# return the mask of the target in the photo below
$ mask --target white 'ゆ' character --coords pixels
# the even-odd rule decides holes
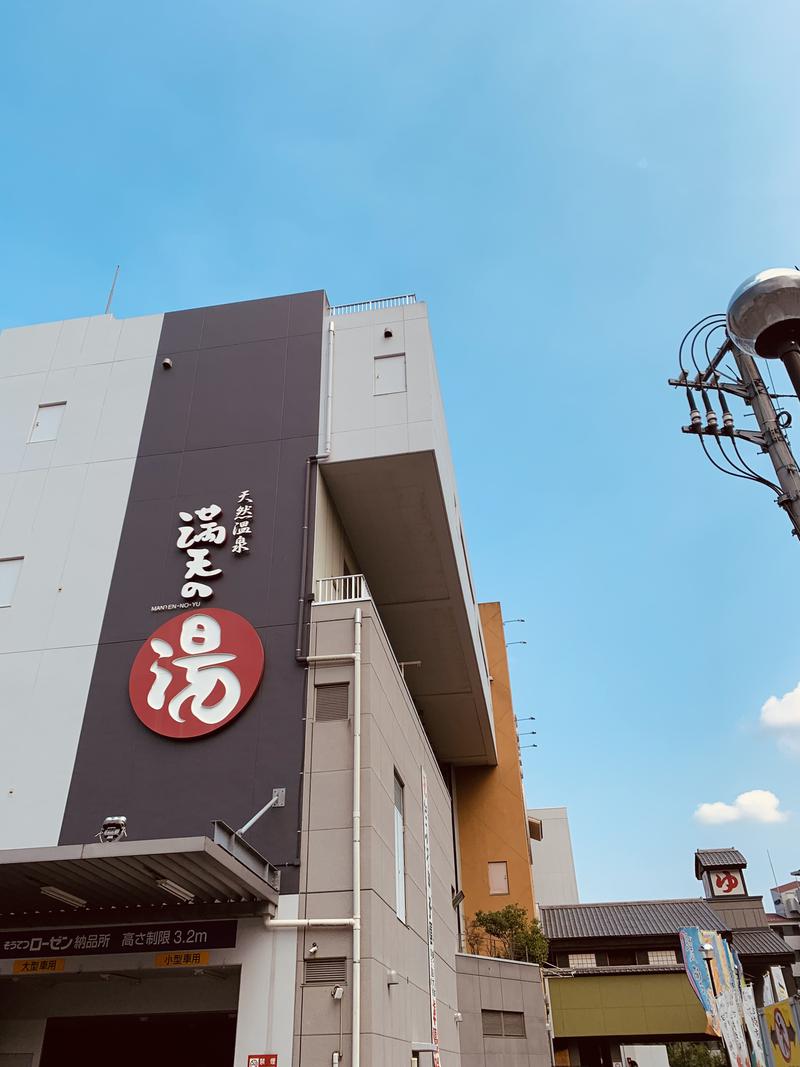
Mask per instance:
[[[190,699],[190,713],[201,722],[211,725],[220,723],[234,710],[240,698],[241,688],[239,679],[231,669],[222,665],[237,658],[235,654],[217,652],[222,640],[221,627],[217,620],[208,615],[199,613],[190,616],[182,624],[180,639],[181,649],[187,654],[172,660],[174,666],[185,668],[187,685],[169,701],[168,711],[171,718],[180,723],[185,721],[181,715],[182,705]],[[173,647],[161,638],[153,638],[150,644],[157,657],[150,668],[154,680],[147,697],[148,705],[154,710],[162,710],[167,690],[173,678],[172,672],[158,661],[173,657]],[[207,706],[205,702],[218,684],[223,687],[223,694],[216,704]]]

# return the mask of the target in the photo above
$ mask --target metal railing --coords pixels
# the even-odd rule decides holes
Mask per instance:
[[[364,575],[358,574],[318,579],[315,603],[320,604],[338,603],[370,599],[370,595]]]
[[[417,302],[416,294],[412,293],[341,305],[331,306],[330,311],[331,315],[340,315],[374,311],[414,304]]]

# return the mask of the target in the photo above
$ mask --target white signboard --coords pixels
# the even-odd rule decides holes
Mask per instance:
[[[438,1013],[435,968],[435,950],[433,922],[432,872],[427,782],[424,768],[421,768],[423,819],[423,834],[427,912],[428,947],[431,1020],[431,1040],[436,1050],[432,1055],[434,1067],[440,1067],[441,1063],[439,1050]]]

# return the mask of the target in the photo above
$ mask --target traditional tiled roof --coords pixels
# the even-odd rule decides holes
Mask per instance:
[[[794,953],[778,935],[768,927],[758,928],[734,931],[732,936],[733,946],[741,957],[775,957],[775,963],[779,962],[778,957],[782,957],[785,962],[791,962],[794,957]]]
[[[798,889],[800,889],[800,881],[796,880],[785,884],[774,887],[772,891],[780,893]]]
[[[716,849],[696,850],[695,855],[695,874],[698,879],[702,876],[703,870],[737,868],[743,868],[747,866],[747,861],[743,854],[734,848]]]
[[[674,965],[618,965],[588,968],[561,968],[561,971],[579,977],[604,975],[666,973],[685,973],[685,967],[681,964]]]
[[[589,938],[668,936],[677,934],[681,927],[696,926],[705,929],[727,931],[726,927],[704,899],[683,899],[679,900],[617,902],[592,904],[541,906],[542,929],[549,940],[576,940]]]

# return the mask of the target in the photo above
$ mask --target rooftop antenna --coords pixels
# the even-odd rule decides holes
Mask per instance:
[[[772,873],[775,884],[777,887],[778,882],[774,866],[769,850],[766,850],[768,859]]]
[[[104,314],[109,315],[116,285],[120,269],[120,264],[116,265],[116,266],[112,283],[108,296]]]
[[[800,473],[786,433],[792,422],[792,415],[779,403],[783,399],[800,400],[800,272],[795,268],[779,268],[762,271],[748,279],[733,293],[726,315],[708,315],[688,330],[679,347],[680,377],[669,379],[669,384],[685,392],[691,421],[681,432],[696,436],[708,461],[723,473],[768,487],[790,519],[794,535],[800,537]],[[769,457],[774,471],[775,481],[756,471],[745,459],[737,444],[739,440],[756,447]],[[750,408],[759,430],[738,429],[725,396],[737,398]],[[788,394],[775,391],[771,367],[774,361],[782,362],[794,391]],[[765,360],[770,386],[769,390],[762,377],[756,359]],[[712,437],[719,454],[712,455],[705,440]],[[711,397],[717,398],[721,419],[717,414]],[[701,398],[704,415],[696,403],[696,393]],[[694,372],[683,362],[690,357]]]

